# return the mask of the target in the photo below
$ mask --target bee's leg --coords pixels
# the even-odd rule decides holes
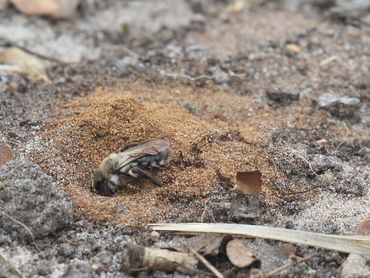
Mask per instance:
[[[138,167],[133,167],[128,171],[128,175],[129,174],[134,177],[142,176],[148,179],[156,185],[158,186],[162,186],[161,182],[156,178],[154,177],[149,173],[145,171]]]
[[[117,191],[127,186],[128,182],[126,179],[127,179],[127,176],[122,174],[118,176],[118,183],[116,185],[116,191]]]
[[[134,167],[132,168],[126,173],[135,178],[138,178],[139,174],[138,170],[137,172],[138,167]]]

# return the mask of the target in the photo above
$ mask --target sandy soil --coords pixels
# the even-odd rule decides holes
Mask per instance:
[[[24,16],[11,7],[0,11],[0,42],[20,45],[34,52],[62,61],[53,63],[48,72],[51,84],[34,83],[17,76],[0,73],[1,131],[4,141],[12,147],[16,157],[38,164],[72,200],[74,219],[70,227],[38,240],[44,248],[40,253],[30,244],[3,234],[1,250],[29,277],[45,276],[50,277],[81,275],[107,277],[123,277],[129,274],[119,265],[124,253],[124,244],[132,241],[146,245],[154,244],[144,224],[156,222],[236,222],[275,226],[335,234],[354,234],[358,224],[369,216],[370,109],[369,104],[370,30],[367,23],[367,13],[332,12],[342,7],[334,4],[322,5],[323,1],[249,1],[250,5],[238,12],[230,12],[231,1],[179,1],[107,1],[103,4],[93,1],[84,1],[76,16],[70,20],[54,21],[45,18]],[[112,197],[104,197],[91,190],[92,176],[100,161],[112,152],[132,142],[167,137],[171,140],[172,158],[168,165],[153,172],[165,186],[156,187],[146,180],[138,179]],[[263,186],[259,199],[260,216],[251,219],[238,219],[229,209],[237,193],[236,172],[257,170],[262,172]],[[317,259],[285,271],[283,275],[336,276],[346,256],[335,252],[325,252]],[[279,243],[257,240],[248,242],[262,260],[262,269],[268,271],[286,263]],[[323,105],[320,99],[325,93],[356,98],[356,106],[341,104]],[[294,254],[302,257],[313,252],[313,248],[298,246]],[[163,235],[160,244],[171,239],[181,241],[186,238]],[[166,276],[163,272],[140,274]]]

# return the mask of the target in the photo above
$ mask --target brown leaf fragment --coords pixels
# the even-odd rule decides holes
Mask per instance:
[[[357,227],[356,232],[357,235],[365,236],[369,236],[370,234],[370,218],[366,218],[366,219],[360,222]]]
[[[222,240],[222,237],[217,237],[212,240],[208,242],[208,244],[204,247],[202,251],[203,255],[209,255],[216,256],[220,253],[219,252]]]
[[[260,171],[256,170],[257,171],[245,172],[237,172],[237,184],[240,190],[245,194],[256,194],[256,195],[260,193],[262,189],[262,175]]]
[[[284,260],[288,259],[295,254],[296,250],[296,248],[293,244],[289,243],[285,243],[281,245],[279,249],[279,253],[280,257]]]
[[[0,145],[0,166],[1,166],[5,164],[10,160],[13,158],[13,154],[11,148],[7,145]]]
[[[56,18],[67,18],[73,16],[79,3],[79,0],[11,0],[11,3],[21,12],[28,15],[45,16],[50,16]]]
[[[234,240],[229,241],[226,247],[226,252],[229,259],[232,264],[237,267],[240,268],[248,267],[257,261],[252,250],[245,245],[243,241],[238,239],[234,239]]]
[[[41,60],[35,56],[31,55],[18,48],[14,47],[10,47],[0,52],[0,71],[12,72],[17,74],[24,75],[28,79],[32,81],[41,81],[49,83],[50,81],[46,73],[46,64]]]

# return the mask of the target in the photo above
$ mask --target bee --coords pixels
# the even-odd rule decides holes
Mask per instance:
[[[112,153],[101,162],[99,167],[95,173],[93,180],[93,186],[98,193],[102,195],[108,196],[112,195],[127,184],[127,177],[131,176],[135,178],[144,177],[150,180],[157,186],[161,186],[160,181],[141,168],[148,167],[160,167],[165,165],[169,159],[170,153],[170,141],[166,138],[163,139],[157,139],[143,142],[139,144],[132,144],[121,149],[117,152]]]

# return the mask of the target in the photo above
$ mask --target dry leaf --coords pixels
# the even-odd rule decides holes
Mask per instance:
[[[43,81],[49,83],[50,81],[46,73],[46,65],[43,61],[36,57],[32,55],[27,53],[20,49],[15,47],[7,48],[0,53],[0,70],[19,74],[24,76],[30,80],[35,81]]]
[[[152,224],[148,225],[154,230],[161,231],[175,231],[185,233],[201,233],[224,234],[229,234],[238,235],[246,237],[255,237],[267,239],[278,240],[291,243],[308,245],[331,250],[334,250],[347,253],[354,253],[366,256],[370,256],[370,236],[343,236],[309,232],[303,231],[264,226],[240,224],[206,223],[177,223],[175,224]]]
[[[23,13],[28,15],[45,16],[51,16],[57,18],[67,18],[73,16],[79,3],[79,0],[11,0],[11,2],[17,9]]]
[[[279,248],[279,253],[282,259],[284,259],[284,260],[289,258],[293,255],[294,255],[296,251],[296,247],[293,244],[289,243],[284,243],[286,244],[282,244]]]
[[[0,166],[4,165],[7,162],[13,158],[13,154],[11,148],[7,145],[0,145]]]
[[[222,239],[221,237],[213,235],[199,235],[197,236],[189,238],[185,243],[182,239],[181,242],[183,242],[182,247],[180,250],[175,250],[178,251],[188,251],[189,247],[200,252],[203,255],[217,255],[219,251],[219,249]]]
[[[358,235],[365,236],[369,236],[370,234],[370,218],[368,218],[359,223],[356,230],[356,234]]]
[[[209,255],[216,256],[218,255],[222,240],[222,238],[220,237],[216,237],[205,246],[202,250],[202,254],[205,255]]]
[[[256,170],[257,171],[245,172],[237,172],[237,184],[241,191],[245,194],[258,194],[261,192],[262,188],[262,175],[260,171]]]
[[[249,266],[256,261],[257,261],[252,250],[245,245],[243,241],[238,239],[235,239],[228,242],[226,248],[226,253],[230,261],[233,265],[237,267],[242,268]]]

